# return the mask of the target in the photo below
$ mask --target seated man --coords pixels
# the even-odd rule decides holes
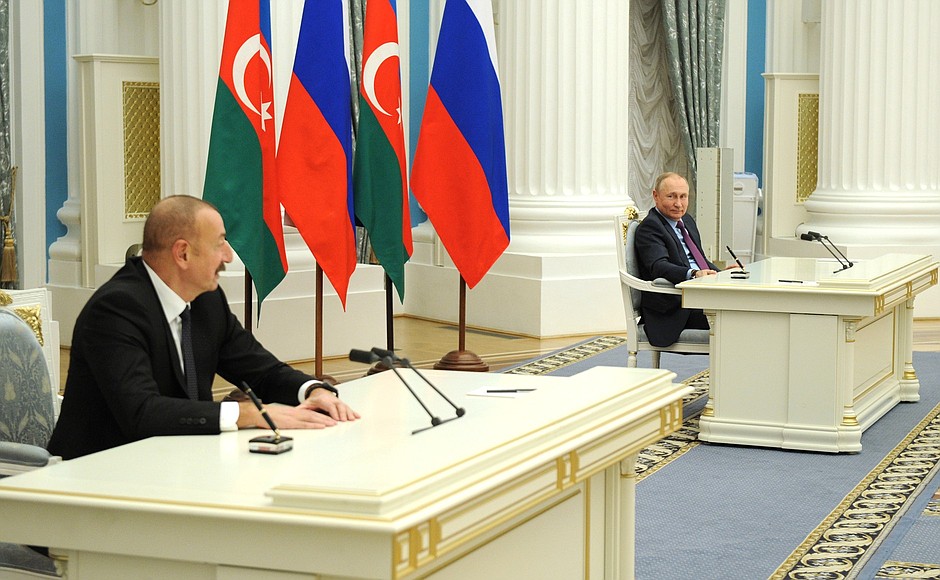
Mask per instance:
[[[640,277],[647,280],[664,278],[675,284],[697,277],[716,274],[718,268],[704,257],[701,251],[701,239],[694,220],[686,215],[689,199],[689,185],[685,178],[675,173],[667,172],[658,177],[652,193],[655,206],[637,228],[635,242]],[[702,310],[681,308],[681,296],[661,293],[644,292],[641,301],[641,315],[650,344],[661,347],[668,346],[676,342],[683,329],[709,329],[708,322]]]
[[[268,427],[261,414],[249,401],[213,402],[211,388],[216,373],[235,385],[244,380],[265,401],[287,404],[268,407],[268,412],[280,429],[323,428],[360,417],[337,397],[336,389],[284,364],[262,347],[234,316],[218,283],[220,273],[233,258],[220,214],[208,202],[189,196],[172,196],[157,202],[144,225],[142,257],[133,257],[89,299],[75,323],[66,387],[61,412],[48,446],[49,452],[70,459],[155,435],[215,434],[240,428]]]

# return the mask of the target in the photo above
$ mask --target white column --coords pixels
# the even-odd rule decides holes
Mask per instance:
[[[629,3],[625,0],[595,0],[575,2],[556,0],[517,0],[499,3],[498,39],[506,130],[512,241],[508,252],[612,252],[611,218],[632,203],[627,192],[627,153],[628,51]]]
[[[814,230],[829,236],[834,242],[848,245],[851,254],[893,251],[940,254],[940,162],[940,39],[935,32],[940,26],[940,3],[930,0],[828,0],[822,3],[822,60],[820,74],[819,158],[817,188],[806,202],[807,220],[797,231]]]
[[[634,204],[628,194],[628,142],[629,0],[496,0],[494,10],[507,151],[511,240],[506,252],[468,296],[467,321],[471,325],[537,336],[622,331],[624,325],[614,249],[613,217]],[[415,229],[415,254],[409,264],[405,308],[406,312],[435,319],[456,320],[458,277],[428,225]],[[440,15],[431,5],[431,46],[434,46]]]

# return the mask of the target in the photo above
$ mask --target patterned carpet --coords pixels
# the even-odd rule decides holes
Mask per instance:
[[[894,554],[932,555],[940,537],[940,491],[936,475],[940,466],[940,404],[937,404],[882,461],[863,478],[772,574],[769,578],[791,580],[873,578],[940,578],[940,557],[931,557],[934,563],[891,559]],[[707,399],[709,377],[706,369],[682,381],[695,390],[684,399],[685,417],[681,430],[647,447],[640,454],[636,465],[639,483],[698,446],[698,417]],[[625,356],[616,358],[600,356],[625,347],[623,337],[601,336],[506,371],[513,374],[553,374],[571,365],[597,357],[597,364],[616,364],[610,360],[625,360]],[[919,544],[925,544],[927,549],[918,549]]]

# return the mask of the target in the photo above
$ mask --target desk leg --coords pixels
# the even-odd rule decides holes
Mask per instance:
[[[635,515],[636,503],[635,499],[636,483],[636,455],[631,455],[620,462],[619,493],[619,512],[620,516],[619,527],[619,554],[618,569],[613,577],[623,580],[634,580],[635,552]]]
[[[913,339],[913,322],[914,298],[906,301],[904,305],[899,306],[896,312],[899,326],[898,333],[898,347],[897,360],[901,366],[899,375],[900,389],[900,399],[904,402],[919,402],[919,382],[912,361]]]

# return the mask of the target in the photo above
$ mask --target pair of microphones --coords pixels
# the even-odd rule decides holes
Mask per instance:
[[[800,239],[808,241],[817,241],[826,248],[836,261],[842,266],[833,272],[834,273],[846,270],[852,267],[854,263],[848,259],[828,237],[813,231],[808,231],[800,235]]]
[[[431,426],[413,430],[412,435],[421,432],[459,418],[465,415],[465,409],[456,405],[415,367],[411,363],[408,359],[397,356],[394,351],[375,347],[368,351],[357,349],[349,350],[349,360],[366,364],[381,362],[395,373],[400,382],[404,385],[430,418]],[[405,379],[396,367],[399,365],[404,366],[412,371],[426,383],[455,410],[455,416],[446,419],[442,419],[431,411]]]

